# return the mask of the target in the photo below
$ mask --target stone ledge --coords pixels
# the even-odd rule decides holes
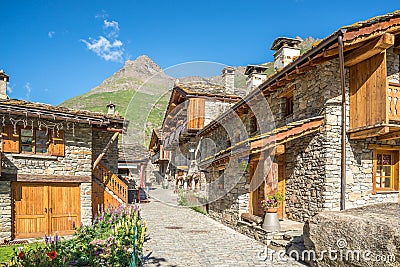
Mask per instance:
[[[5,153],[5,155],[10,155],[14,158],[26,158],[39,159],[56,160],[59,158],[56,156],[41,155],[35,154],[9,154]]]

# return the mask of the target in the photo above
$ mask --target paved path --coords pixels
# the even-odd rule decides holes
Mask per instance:
[[[142,211],[142,217],[148,222],[148,239],[144,245],[145,266],[175,266],[179,267],[184,266],[225,266],[233,266],[237,267],[248,266],[303,266],[296,262],[286,262],[265,260],[263,252],[266,250],[264,245],[233,230],[199,213],[187,208],[172,206],[154,200],[149,203],[140,204]]]

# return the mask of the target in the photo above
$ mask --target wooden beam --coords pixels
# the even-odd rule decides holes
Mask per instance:
[[[99,127],[93,127],[93,130],[96,131],[101,131],[116,132],[123,133],[123,130],[121,129],[113,128],[109,127],[105,128]]]
[[[31,182],[39,182],[44,183],[42,182],[63,183],[88,183],[92,182],[92,177],[90,176],[84,176],[78,175],[80,176],[62,175],[46,175],[34,174],[36,175],[28,174],[23,174],[17,173],[19,174],[13,173],[15,174],[7,173],[2,173],[1,178],[0,176],[0,181],[8,181]]]
[[[387,126],[380,126],[382,127],[371,128],[373,129],[368,129],[356,132],[351,132],[349,138],[352,139],[364,139],[369,137],[373,137],[383,135],[389,132],[389,127]]]
[[[106,146],[100,154],[96,159],[93,164],[93,171],[99,163],[110,147],[112,143],[116,140],[119,135],[119,132],[115,132],[109,141]]]
[[[380,53],[390,47],[394,45],[394,34],[385,33],[384,34],[376,39],[375,39],[371,41],[359,48],[351,52],[345,56],[345,67],[349,67],[352,66],[369,58]]]
[[[396,36],[395,38],[394,49],[394,53],[396,54],[400,54],[400,36]]]
[[[368,149],[374,149],[391,150],[400,150],[400,146],[398,145],[393,145],[377,144],[369,144],[368,147]]]
[[[380,136],[376,139],[380,141],[389,140],[400,139],[400,131],[396,132],[394,132],[381,136]]]

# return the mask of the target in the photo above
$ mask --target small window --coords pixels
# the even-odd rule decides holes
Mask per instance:
[[[224,173],[225,170],[219,170],[218,173],[218,187],[219,189],[223,189],[225,188]]]
[[[48,152],[48,136],[46,135],[46,131],[38,130],[36,130],[36,137],[35,139],[36,143],[35,152],[38,154],[47,154]]]
[[[286,116],[293,114],[294,101],[293,100],[293,95],[291,96],[286,97]]]
[[[33,153],[34,151],[34,138],[33,131],[29,129],[21,129],[21,152],[24,153]]]
[[[399,178],[398,167],[398,151],[392,151],[376,150],[374,154],[375,155],[374,160],[374,169],[373,182],[374,192],[387,191],[391,191],[398,190],[398,182]]]

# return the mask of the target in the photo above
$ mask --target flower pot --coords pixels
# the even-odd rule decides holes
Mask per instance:
[[[267,207],[265,211],[268,213],[277,213],[278,212],[278,208],[276,207],[269,207],[268,209]]]

